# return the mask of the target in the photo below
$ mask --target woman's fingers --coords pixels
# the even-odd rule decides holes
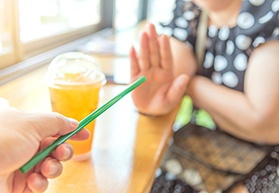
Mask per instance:
[[[134,48],[134,47],[131,48],[130,53],[131,71],[131,75],[132,77],[136,75],[141,71],[145,71],[151,68],[152,67],[160,67],[164,68],[168,70],[171,69],[172,61],[172,57],[169,39],[167,35],[163,35],[159,38],[154,25],[150,23],[151,24],[148,24],[145,30],[141,33],[140,38],[140,47],[138,57]]]
[[[175,105],[179,102],[185,93],[187,86],[188,80],[189,82],[189,77],[186,75],[185,74],[181,74],[176,78],[175,79],[172,84],[169,90],[168,91],[167,95],[168,101],[170,101]]]
[[[147,26],[147,30],[146,30],[149,37],[148,39],[149,41],[150,60],[151,65],[154,67],[159,67],[160,65],[160,53],[159,49],[158,36],[154,25],[150,23]]]
[[[130,65],[131,63],[130,72],[131,80],[133,83],[134,79],[132,78],[139,74],[140,70],[138,62],[138,58],[134,47],[133,45],[130,50],[129,57],[130,55]]]
[[[150,67],[149,50],[148,40],[148,36],[146,32],[142,32],[140,36],[140,43],[139,60],[139,66],[142,71],[145,71],[149,69]]]
[[[172,64],[173,60],[171,50],[169,38],[167,35],[163,34],[164,35],[161,35],[159,39],[160,47],[161,64],[161,67],[168,70],[171,69],[172,69]]]

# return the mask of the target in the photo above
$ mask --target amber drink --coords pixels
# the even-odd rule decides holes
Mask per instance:
[[[46,77],[46,81],[49,88],[50,98],[52,107],[52,111],[57,112],[80,121],[97,108],[98,108],[99,96],[101,90],[106,81],[105,76],[101,71],[95,61],[91,56],[76,52],[70,52],[58,56],[50,63]],[[90,157],[92,142],[94,135],[95,120],[89,124],[85,127],[90,131],[90,138],[84,141],[73,141],[69,140],[67,141],[74,146],[74,160],[84,160]]]

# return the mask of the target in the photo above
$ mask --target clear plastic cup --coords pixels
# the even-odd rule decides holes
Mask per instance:
[[[60,113],[65,116],[73,118],[80,121],[93,111],[98,108],[99,98],[100,92],[106,81],[104,73],[100,69],[94,58],[85,54],[77,52],[69,52],[58,56],[53,59],[49,66],[45,77],[45,81],[49,89],[52,111]],[[92,146],[92,142],[94,134],[95,120],[85,127],[90,131],[90,138],[84,141],[75,141],[69,140],[67,141],[74,146],[74,155],[73,160],[84,160],[89,158]]]

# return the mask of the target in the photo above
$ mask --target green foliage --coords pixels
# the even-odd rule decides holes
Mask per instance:
[[[190,97],[189,96],[185,96],[182,101],[181,105],[176,118],[175,123],[182,126],[186,124],[190,121],[192,113],[192,101]]]
[[[214,129],[215,128],[215,124],[213,120],[209,114],[205,111],[201,109],[195,110],[193,113],[193,104],[191,99],[189,96],[185,96],[182,101],[181,106],[178,112],[175,122],[176,125],[182,126],[186,124],[190,121],[193,116],[195,117],[195,121],[197,125],[203,126],[210,129]]]
[[[198,111],[196,115],[196,121],[197,125],[203,126],[210,129],[214,129],[215,128],[215,124],[213,120],[209,114],[205,111],[201,109],[199,110]]]

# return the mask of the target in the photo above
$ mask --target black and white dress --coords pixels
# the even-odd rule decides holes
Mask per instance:
[[[220,29],[213,25],[208,27],[207,32],[206,48],[202,68],[200,74],[210,79],[217,84],[223,85],[229,88],[244,92],[244,81],[246,69],[249,62],[249,58],[254,49],[265,42],[273,40],[279,40],[279,0],[243,0],[241,9],[237,18],[237,22],[234,27],[222,26]],[[188,44],[195,50],[197,30],[201,13],[201,9],[189,0],[176,0],[172,18],[168,23],[162,23],[159,31]],[[278,161],[274,160],[260,170],[252,174],[244,182],[249,192],[279,192],[279,176]],[[157,182],[161,180],[161,184],[171,184],[175,188],[175,181],[164,183],[161,175]],[[164,189],[156,190],[158,184],[154,184],[151,193],[160,192]],[[277,147],[275,154],[279,154],[279,148]],[[182,192],[192,192],[190,191],[179,191]],[[182,182],[178,185],[181,186]]]
[[[214,82],[243,92],[243,86],[245,73],[249,59],[249,57],[254,49],[265,42],[272,40],[279,40],[279,0],[243,0],[242,7],[237,19],[237,23],[235,27],[222,26],[220,29],[213,25],[208,27],[205,57],[203,65],[202,75],[203,75],[209,78]],[[177,0],[172,19],[168,24],[163,24],[162,32],[188,44],[195,48],[197,28],[201,11],[200,8],[190,1]]]

